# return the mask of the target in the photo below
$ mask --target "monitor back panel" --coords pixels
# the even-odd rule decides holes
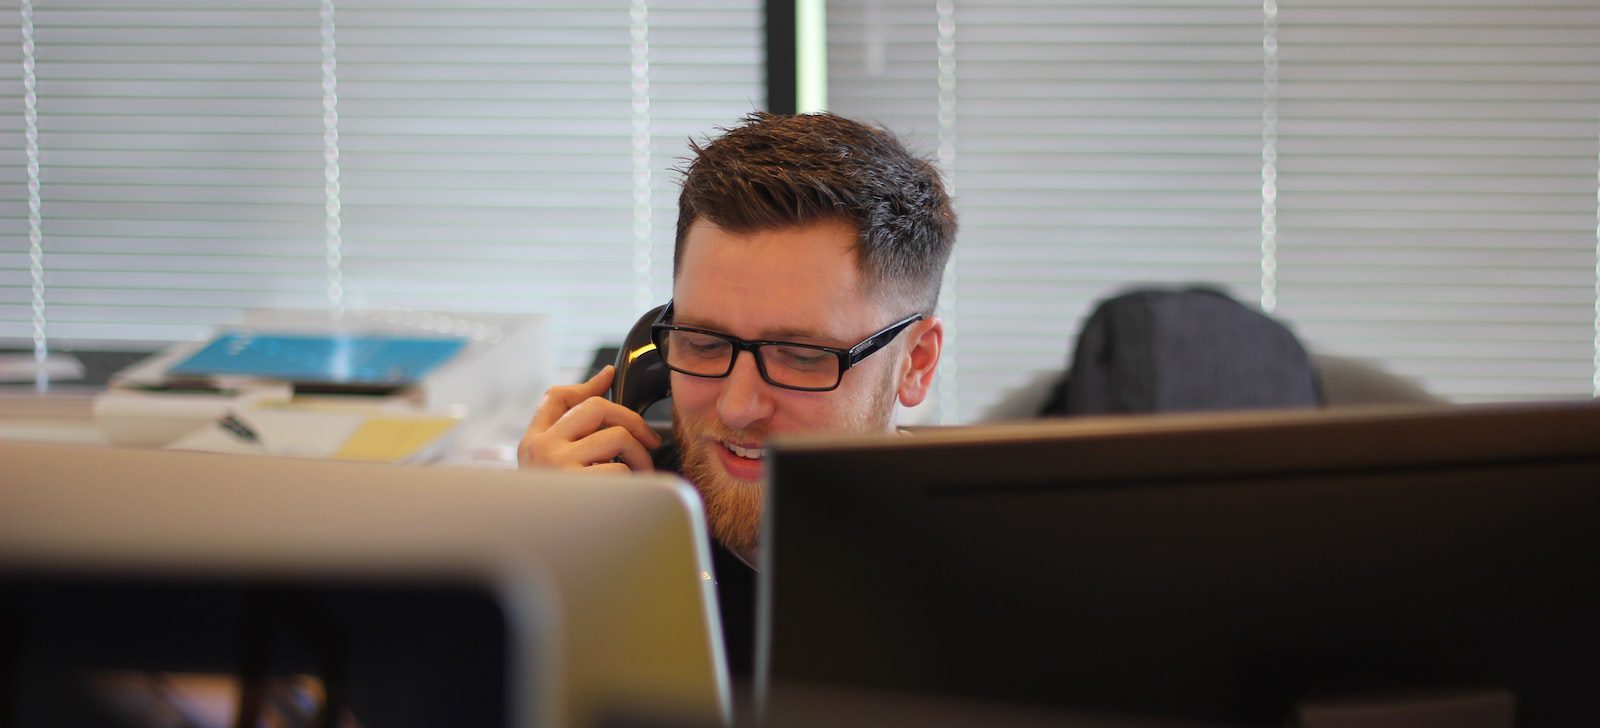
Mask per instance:
[[[1514,694],[1518,726],[1600,723],[1600,514],[1600,407],[1555,406],[1330,415],[1326,413],[1088,421],[869,441],[827,441],[774,448],[761,660],[768,680],[1041,704],[1114,714],[1278,725],[1299,706],[1349,698],[1503,690]]]

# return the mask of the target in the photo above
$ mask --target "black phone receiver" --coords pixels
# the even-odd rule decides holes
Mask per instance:
[[[621,345],[615,364],[615,372],[610,394],[611,400],[642,414],[652,405],[671,396],[670,389],[670,371],[664,363],[651,338],[651,327],[665,308],[665,304],[651,309],[636,322]]]

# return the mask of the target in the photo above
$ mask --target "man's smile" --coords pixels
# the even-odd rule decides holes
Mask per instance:
[[[761,445],[749,445],[743,446],[727,441],[722,441],[721,444],[736,455],[740,457],[748,459],[759,460],[762,456],[763,451]]]
[[[733,479],[749,483],[759,482],[761,478],[763,450],[760,445],[753,443],[740,444],[720,439],[714,439],[718,460],[726,474]]]

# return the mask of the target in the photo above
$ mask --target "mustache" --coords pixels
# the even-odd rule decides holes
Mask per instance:
[[[681,435],[692,435],[697,438],[706,438],[740,443],[745,442],[758,442],[764,446],[769,434],[769,427],[730,428],[714,417],[686,417],[674,412],[674,430]]]

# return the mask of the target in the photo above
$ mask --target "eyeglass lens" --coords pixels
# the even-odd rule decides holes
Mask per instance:
[[[829,352],[801,346],[765,344],[755,349],[769,381],[780,386],[804,388],[828,388],[837,384],[840,378],[839,358]],[[662,353],[669,366],[687,373],[711,377],[725,376],[732,370],[732,357],[737,349],[727,339],[703,333],[669,329],[662,340]]]

